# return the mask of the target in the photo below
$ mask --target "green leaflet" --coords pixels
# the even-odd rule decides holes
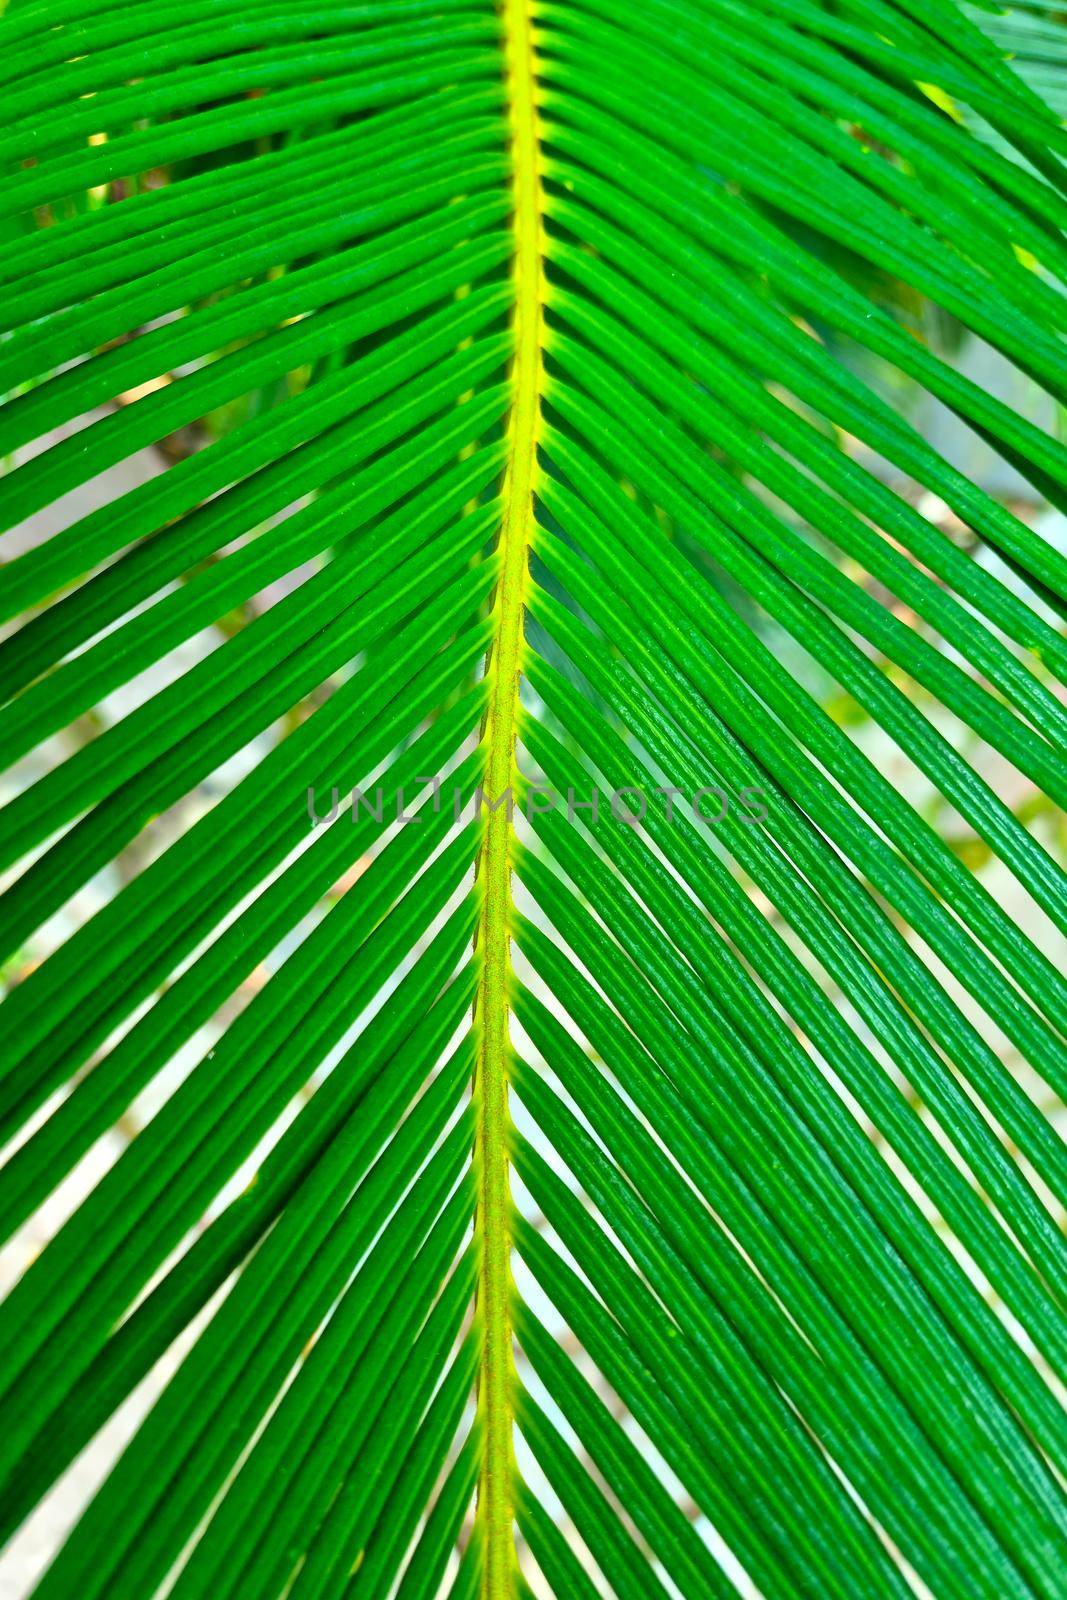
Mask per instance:
[[[1067,1088],[1063,808],[1067,795],[1067,556],[1012,506],[938,452],[900,397],[930,396],[1055,507],[1067,505],[1067,457],[1057,437],[942,353],[924,307],[991,348],[1031,395],[1064,401],[1063,21],[1037,3],[1000,14],[929,0],[194,0],[11,0],[0,24],[2,218],[0,696],[2,927],[0,1231],[16,1253],[61,1185],[66,1198],[0,1311],[0,1525],[18,1564],[21,1527],[132,1396],[134,1429],[53,1551],[33,1594],[377,1600],[766,1595],[767,1600],[887,1600],[1062,1600],[1067,1542],[1067,1161],[1056,1120]]]

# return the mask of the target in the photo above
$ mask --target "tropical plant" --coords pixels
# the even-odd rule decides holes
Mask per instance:
[[[1063,552],[940,455],[908,418],[908,394],[933,396],[1051,502],[1067,504],[1064,448],[925,343],[914,307],[930,302],[1058,403],[1065,395],[1064,128],[957,0],[13,0],[0,26],[5,103],[2,389],[3,526],[50,524],[3,566],[0,747],[31,779],[0,813],[5,959],[1,1219],[10,1238],[158,1081],[144,1124],[60,1224],[7,1298],[0,1335],[3,1533],[17,1529],[111,1417],[126,1442],[34,1592],[43,1600],[588,1595],[1050,1600],[1067,1595],[1065,1161],[1053,1111],[1067,1089],[1067,978],[1054,953],[1067,913],[1052,810],[1016,814],[983,759],[1059,808],[1067,795]],[[101,473],[196,426],[198,447],[111,497]],[[59,915],[137,840],[127,882],[71,932]]]

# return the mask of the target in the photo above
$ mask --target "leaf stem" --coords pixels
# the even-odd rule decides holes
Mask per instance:
[[[477,1295],[483,1342],[478,1401],[484,1444],[477,1508],[485,1540],[482,1600],[503,1600],[512,1591],[513,1541],[509,1179],[508,1174],[508,1087],[512,821],[508,804],[490,810],[480,860],[482,907],[478,938],[482,964],[478,1002],[480,1043],[475,1079],[477,1114],[474,1155],[478,1181],[479,1274]],[[496,599],[497,625],[490,656],[485,789],[491,802],[516,791],[516,741],[523,646],[524,600],[538,470],[544,286],[542,237],[543,215],[535,89],[534,43],[529,0],[503,0],[503,18],[513,175],[513,259],[515,347],[511,373],[513,390],[500,543],[501,570]]]

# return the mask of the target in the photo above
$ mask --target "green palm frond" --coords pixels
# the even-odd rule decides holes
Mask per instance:
[[[769,1600],[1063,1600],[1067,1593],[1067,1157],[1067,930],[1062,813],[1067,797],[1067,552],[1049,532],[1067,505],[1067,454],[1047,421],[1067,399],[1062,19],[1046,6],[996,15],[942,0],[472,0],[12,0],[0,24],[5,112],[0,269],[0,509],[10,548],[0,575],[0,752],[14,776],[0,813],[3,955],[0,1220],[19,1264],[0,1322],[0,1529],[48,1526],[39,1600],[397,1600],[759,1595]],[[1029,503],[971,479],[922,424],[933,405],[1025,487]],[[1027,397],[1020,406],[953,356],[926,308]],[[73,1464],[93,1478],[71,1527],[55,1508]]]

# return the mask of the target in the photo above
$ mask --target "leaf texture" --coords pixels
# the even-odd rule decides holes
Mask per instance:
[[[0,1219],[8,1241],[43,1213],[59,1218],[0,1313],[0,1525],[14,1536],[119,1414],[136,1420],[32,1592],[42,1600],[333,1600],[764,1595],[769,1600],[1061,1600],[1067,1592],[1067,1161],[1056,1115],[1067,1092],[1067,896],[1056,822],[1067,799],[1067,555],[1000,497],[965,475],[899,397],[919,396],[1062,513],[1067,456],[1039,409],[1065,403],[1063,24],[1036,3],[1003,16],[934,0],[226,0],[12,0],[2,19],[0,509],[10,549],[0,573],[0,752],[20,780],[0,810],[3,952]],[[952,359],[924,306],[996,358],[1034,403],[1015,407]],[[155,445],[178,457],[166,471],[120,478]],[[1005,789],[1022,782],[1039,807],[1024,817]]]

